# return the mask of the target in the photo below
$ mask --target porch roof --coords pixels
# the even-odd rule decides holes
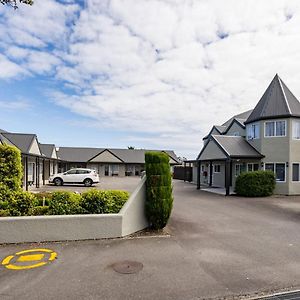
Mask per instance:
[[[212,135],[209,141],[203,148],[197,158],[199,160],[212,160],[230,158],[248,158],[253,159],[255,158],[259,159],[265,156],[260,153],[243,138],[244,137],[238,136],[214,135]],[[219,157],[211,155],[210,158],[210,153],[206,153],[205,151],[209,144],[213,143],[222,155]],[[214,152],[217,153],[219,152]]]

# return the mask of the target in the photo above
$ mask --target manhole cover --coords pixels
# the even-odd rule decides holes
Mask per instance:
[[[118,262],[113,264],[112,267],[114,270],[115,271],[122,274],[131,274],[136,273],[142,270],[143,266],[143,264],[139,262],[133,261],[121,261],[123,262]]]

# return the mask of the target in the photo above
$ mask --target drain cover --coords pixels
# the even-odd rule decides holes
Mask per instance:
[[[115,271],[122,274],[131,274],[136,273],[142,270],[143,266],[143,264],[139,262],[133,261],[123,261],[112,264],[112,267],[114,270]]]

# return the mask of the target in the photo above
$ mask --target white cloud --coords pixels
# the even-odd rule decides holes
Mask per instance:
[[[234,114],[252,108],[257,102],[274,75],[278,72],[294,93],[300,97],[299,75],[300,63],[300,4],[298,0],[275,0],[271,1],[247,0],[230,0],[226,1],[212,0],[170,0],[87,0],[81,8],[72,1],[64,4],[49,0],[35,3],[33,7],[23,8],[15,13],[7,10],[0,14],[0,49],[4,51],[0,59],[0,78],[10,78],[24,74],[49,74],[74,92],[64,94],[63,90],[52,92],[51,97],[56,104],[63,106],[82,116],[91,118],[101,128],[105,127],[124,132],[124,140],[142,147],[142,143],[163,148],[173,148],[192,158],[196,156],[202,145],[201,137],[207,133],[212,125],[222,123]]]

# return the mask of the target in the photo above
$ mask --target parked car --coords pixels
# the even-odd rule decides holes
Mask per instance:
[[[57,186],[63,185],[65,183],[70,183],[83,184],[86,186],[91,186],[95,183],[99,183],[99,176],[95,170],[89,169],[79,168],[75,168],[70,170],[63,173],[54,174],[49,177],[49,183],[53,183]]]

